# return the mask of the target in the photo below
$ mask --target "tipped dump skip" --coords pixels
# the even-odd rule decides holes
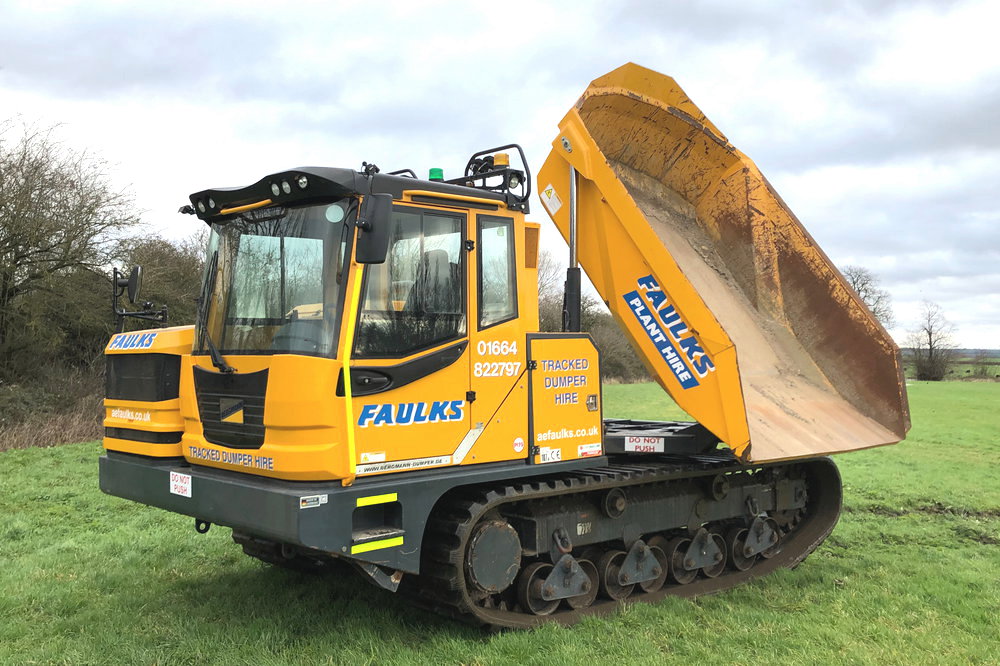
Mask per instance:
[[[558,139],[540,175],[539,186],[560,190],[570,163],[580,172],[579,229],[581,263],[659,382],[687,412],[704,424],[748,461],[782,460],[851,450],[897,442],[906,435],[909,419],[898,348],[752,162],[732,146],[670,78],[634,65],[627,65],[593,82],[561,125],[561,137],[572,137],[573,152]],[[680,330],[689,340],[677,336],[673,349],[685,350],[693,381],[686,386],[648,328],[645,306],[657,331]],[[562,233],[567,234],[565,211],[553,210],[543,194],[543,201]],[[711,359],[710,373],[694,373],[709,365],[698,352]],[[686,328],[670,329],[671,321],[681,321]],[[652,283],[666,295],[647,291]]]

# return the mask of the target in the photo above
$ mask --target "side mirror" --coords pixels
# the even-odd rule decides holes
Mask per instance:
[[[356,248],[356,261],[365,264],[384,264],[387,255],[390,232],[392,205],[393,200],[391,194],[369,194],[364,197],[356,225],[359,233]]]
[[[141,266],[134,266],[131,271],[128,278],[121,277],[121,273],[115,268],[114,273],[115,285],[116,289],[127,289],[127,293],[130,303],[136,303],[141,289],[142,279],[142,270]]]
[[[142,282],[142,266],[134,266],[126,279],[117,268],[113,268],[112,281],[112,308],[116,318],[116,327],[118,332],[123,332],[125,317],[131,317],[143,320],[156,322],[162,325],[166,325],[168,312],[166,305],[162,306],[159,311],[153,310],[153,304],[149,302],[144,303],[140,311],[130,312],[119,306],[119,300],[125,291],[131,303],[135,304],[139,296]]]
[[[130,303],[136,303],[139,295],[142,283],[142,266],[134,266],[130,273],[127,284],[127,293]]]

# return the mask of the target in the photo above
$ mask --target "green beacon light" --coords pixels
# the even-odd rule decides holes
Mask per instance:
[[[444,180],[442,168],[430,168],[429,173],[429,180],[432,181],[439,181],[439,182]]]

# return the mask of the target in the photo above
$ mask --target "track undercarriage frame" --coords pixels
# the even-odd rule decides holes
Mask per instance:
[[[423,542],[420,571],[416,576],[362,563],[354,563],[373,584],[403,594],[416,605],[469,622],[501,628],[527,628],[546,622],[574,623],[586,615],[610,612],[622,602],[653,602],[669,595],[694,596],[719,592],[782,567],[795,567],[824,540],[836,524],[841,507],[840,473],[828,457],[746,467],[725,450],[704,453],[611,456],[604,466],[526,479],[514,479],[452,489],[439,500],[430,516]],[[275,564],[301,569],[321,569],[329,554],[288,547],[234,532],[234,538],[248,554]]]

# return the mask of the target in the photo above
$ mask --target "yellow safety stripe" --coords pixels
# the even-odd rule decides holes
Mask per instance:
[[[353,484],[356,472],[355,425],[352,392],[350,376],[351,349],[353,344],[358,305],[360,297],[362,280],[361,273],[362,266],[351,261],[356,268],[353,272],[354,281],[350,301],[348,305],[344,346],[342,352],[345,402],[346,406],[346,430],[348,446],[349,477],[342,480],[344,486]]]
[[[463,202],[488,204],[506,208],[506,202],[480,197],[425,190],[404,190],[402,194],[404,201],[410,201],[415,196],[425,196],[443,199],[448,199]]]
[[[232,207],[220,210],[219,215],[225,215],[243,212],[255,209],[269,205],[274,202],[270,199],[266,199],[261,201],[240,206]]]
[[[355,545],[351,547],[351,554],[353,555],[372,551],[392,547],[403,545],[403,536],[387,539],[374,541],[366,543]]]
[[[393,502],[396,502],[398,497],[396,492],[386,494],[357,498],[356,503],[356,507],[362,507]]]

